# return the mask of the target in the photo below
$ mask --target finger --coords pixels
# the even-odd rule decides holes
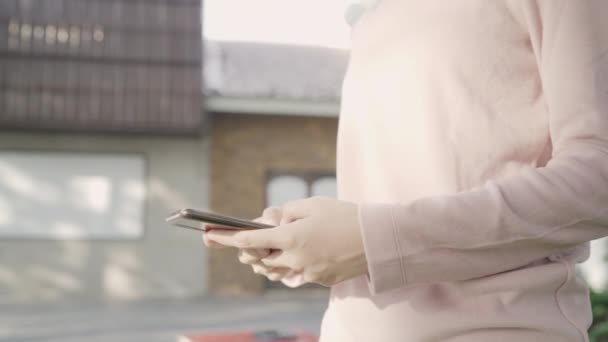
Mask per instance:
[[[271,253],[271,249],[254,249],[249,248],[245,249],[240,249],[238,255],[239,261],[244,264],[252,264],[260,262],[261,259],[267,256]]]
[[[219,249],[226,248],[226,246],[221,245],[214,241],[208,239],[207,233],[202,233],[204,245],[205,244],[208,248]]]
[[[203,228],[205,232],[206,232],[217,229],[226,230],[233,230],[236,228],[232,226],[223,225],[219,224],[206,224]]]
[[[261,219],[262,223],[264,223],[276,226],[280,223],[282,215],[282,209],[279,207],[267,207],[263,212]]]
[[[292,272],[291,271],[291,270],[287,268],[271,268],[266,274],[266,276],[269,280],[274,281],[278,281],[283,279]]]
[[[269,273],[272,272],[272,269],[263,265],[259,263],[258,263],[251,265],[254,273],[257,274],[265,276]]]
[[[223,245],[242,249],[249,248],[272,249],[280,249],[284,247],[283,243],[285,232],[282,232],[276,228],[271,228],[267,229],[245,230],[225,230],[215,229],[207,233],[208,239]]]
[[[296,272],[300,272],[301,270],[299,266],[295,261],[294,257],[290,253],[286,253],[280,250],[278,250],[273,252],[269,255],[261,260],[261,263],[265,266],[271,268],[287,268],[292,270]]]
[[[301,286],[306,283],[306,282],[302,273],[297,273],[293,272],[288,274],[280,280],[286,286],[292,288],[296,288]]]
[[[281,280],[287,276],[293,273],[292,270],[285,268],[270,268],[258,263],[252,265],[253,273],[261,275],[266,277],[272,281],[276,281]]]
[[[313,200],[309,198],[305,199],[297,200],[286,203],[282,208],[282,216],[279,225],[287,224],[306,217],[310,215],[312,207],[311,206]]]

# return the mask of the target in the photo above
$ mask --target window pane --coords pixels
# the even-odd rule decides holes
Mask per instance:
[[[323,177],[313,182],[312,187],[312,196],[320,196],[336,198],[337,196],[337,185],[335,177]]]
[[[267,185],[267,206],[279,206],[289,201],[307,197],[307,184],[303,179],[293,176],[278,176],[272,178]]]

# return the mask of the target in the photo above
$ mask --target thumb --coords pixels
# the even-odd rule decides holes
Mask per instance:
[[[288,224],[300,219],[310,216],[312,209],[313,202],[315,201],[315,198],[307,198],[289,202],[285,204],[282,208],[282,214],[280,225]]]
[[[267,224],[274,226],[276,226],[280,223],[282,215],[282,209],[279,207],[268,207],[263,211],[262,216],[254,220],[254,221]]]

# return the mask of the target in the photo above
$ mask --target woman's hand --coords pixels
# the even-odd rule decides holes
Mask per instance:
[[[279,225],[281,221],[281,209],[277,207],[270,207],[265,209],[262,216],[255,219],[252,221],[271,225],[275,226]],[[209,239],[206,233],[212,230],[219,230],[223,229],[226,230],[224,226],[213,224],[207,224],[204,229],[206,230],[203,234],[203,242],[207,247],[216,249],[220,249],[228,247],[210,240]],[[250,256],[257,255],[268,255],[270,251],[265,249],[259,250],[252,249],[247,251],[253,254]]]
[[[244,248],[239,250],[238,256],[241,263],[252,266],[254,273],[262,275],[273,281],[281,280],[286,274],[287,276],[289,270],[284,270],[267,267],[261,263],[261,259],[267,256],[271,253],[271,250],[267,248]],[[271,207],[264,210],[263,215],[253,221],[276,226],[280,224],[282,215],[281,212],[281,208],[275,207]],[[210,224],[205,227],[206,231],[203,235],[203,240],[206,246],[210,248],[220,249],[228,247],[211,240],[209,238],[207,232],[214,230],[222,230],[222,226],[214,225]]]
[[[241,263],[251,266],[254,273],[267,277],[270,281],[279,281],[289,275],[290,271],[289,269],[269,267],[266,266],[260,261],[265,257],[271,254],[272,250],[268,248],[243,248],[239,250],[238,256]],[[265,209],[261,217],[255,220],[254,221],[276,226],[281,225],[282,213],[281,207],[270,207]]]
[[[258,253],[254,257],[247,252],[241,252],[241,261],[256,266],[253,270],[267,276],[270,280],[299,276],[302,282],[312,282],[327,286],[332,285],[367,272],[367,266],[359,224],[357,206],[352,203],[326,198],[315,197],[288,203],[281,208],[279,226],[275,228],[243,231],[213,230],[206,233],[206,240],[216,244],[234,247],[249,251],[254,250],[270,250],[269,254],[260,258]],[[274,215],[279,216],[276,208]]]

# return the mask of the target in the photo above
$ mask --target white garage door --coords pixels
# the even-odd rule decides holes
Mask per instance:
[[[55,152],[5,151],[0,151],[0,238],[49,239],[133,239],[143,235],[145,164],[144,156],[136,154],[100,154]]]

